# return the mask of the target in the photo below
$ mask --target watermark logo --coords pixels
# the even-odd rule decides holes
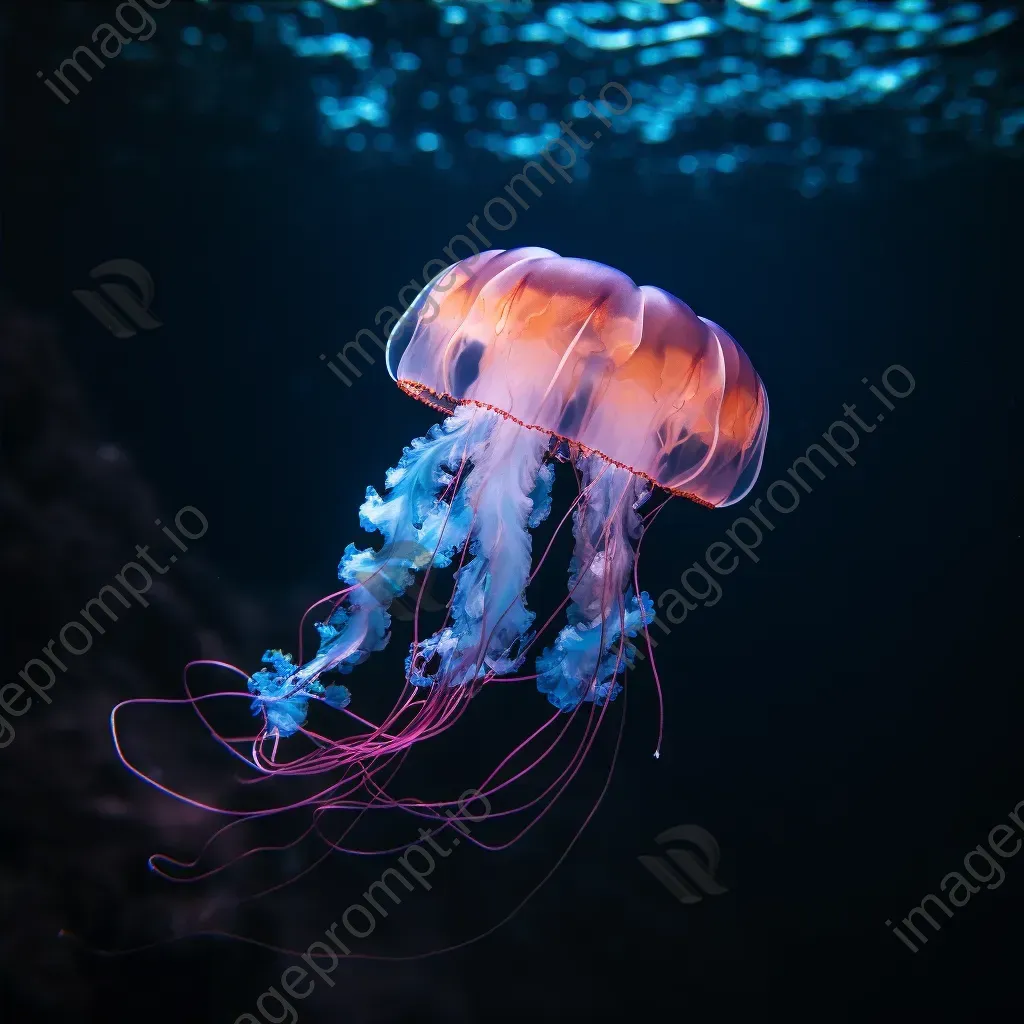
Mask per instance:
[[[413,622],[417,615],[417,608],[421,612],[437,613],[446,611],[447,603],[437,600],[430,588],[439,575],[436,571],[420,580],[411,594],[403,594],[403,577],[407,578],[409,573],[430,566],[435,553],[414,541],[399,540],[380,552],[381,567],[373,571],[359,574],[358,578],[363,587],[389,611],[393,618],[403,622]]]
[[[128,259],[114,259],[101,264],[90,270],[90,277],[95,280],[107,276],[115,276],[125,278],[134,285],[135,291],[120,283],[101,283],[98,291],[78,288],[71,293],[103,326],[119,339],[131,337],[137,333],[136,327],[143,330],[153,330],[163,325],[148,312],[155,292],[153,279],[146,269],[136,262]]]
[[[662,832],[654,841],[663,846],[671,842],[682,842],[696,849],[700,859],[687,848],[668,848],[666,856],[641,855],[638,859],[682,904],[692,904],[702,901],[703,895],[717,895],[729,891],[714,879],[720,860],[720,849],[714,837],[703,828],[693,825],[681,825]]]

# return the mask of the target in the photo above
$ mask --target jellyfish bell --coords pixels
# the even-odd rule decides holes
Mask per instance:
[[[695,315],[686,303],[657,287],[636,285],[624,273],[596,262],[562,257],[543,248],[482,252],[443,271],[420,294],[395,327],[387,343],[387,367],[392,377],[405,392],[447,413],[466,403],[489,409],[529,427],[595,453],[668,491],[713,506],[733,504],[750,490],[760,468],[768,422],[767,393],[745,353],[723,327]]]
[[[396,467],[387,471],[383,496],[370,486],[360,510],[360,525],[385,539],[380,549],[346,547],[337,572],[344,586],[309,609],[331,606],[316,628],[321,642],[312,658],[295,660],[280,651],[266,651],[263,670],[245,677],[252,713],[262,722],[258,733],[241,741],[214,735],[237,756],[265,775],[329,777],[315,795],[300,801],[318,812],[395,807],[436,819],[452,804],[389,797],[382,774],[416,744],[452,728],[476,693],[493,682],[534,682],[555,709],[547,721],[492,770],[476,790],[485,802],[549,756],[579,711],[589,706],[578,751],[541,800],[549,806],[571,780],[637,652],[635,642],[654,618],[653,602],[639,587],[636,557],[645,524],[640,510],[656,488],[712,508],[737,502],[751,489],[760,468],[769,417],[766,392],[748,357],[728,332],[659,287],[639,286],[617,269],[538,248],[484,251],[447,268],[428,283],[394,326],[387,345],[387,370],[403,391],[445,414],[445,420],[406,448]],[[391,603],[413,585],[415,575],[453,567],[454,587],[443,624],[431,636],[420,636],[418,600],[402,691],[392,710],[376,724],[359,714],[359,690],[336,682],[389,643]],[[550,515],[555,460],[571,461],[580,487],[558,527],[571,518],[575,541],[566,597],[538,632],[527,595],[547,550],[534,566],[531,531]],[[307,724],[308,709],[316,701],[350,718],[358,731],[342,738],[324,735]],[[536,659],[536,672],[519,676],[538,636],[566,608],[562,628]],[[510,761],[547,743],[544,731],[558,721],[555,740],[526,768],[513,776]],[[279,743],[297,735],[307,741],[305,752],[283,760]],[[258,811],[260,816],[297,806],[291,804]]]

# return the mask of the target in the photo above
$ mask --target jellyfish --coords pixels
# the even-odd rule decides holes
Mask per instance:
[[[383,778],[415,746],[455,726],[469,701],[485,687],[502,681],[509,701],[531,681],[550,704],[548,722],[500,763],[477,790],[488,801],[514,780],[511,755],[537,749],[534,766],[555,747],[566,723],[582,713],[586,722],[579,750],[586,752],[597,726],[620,693],[655,610],[648,594],[640,590],[636,556],[646,524],[642,508],[656,491],[714,509],[739,501],[751,489],[761,466],[769,416],[766,392],[748,357],[728,332],[661,288],[636,285],[625,273],[598,263],[531,247],[480,252],[449,267],[428,283],[391,328],[385,359],[397,387],[445,416],[427,435],[412,442],[385,477],[383,495],[371,486],[359,511],[361,527],[384,538],[380,547],[347,546],[339,564],[341,588],[320,602],[319,647],[309,659],[267,650],[261,671],[241,675],[259,729],[243,749],[225,739],[225,745],[260,773],[325,778],[322,788],[300,800],[317,811],[400,805],[421,815],[439,814],[446,804],[389,798]],[[400,694],[391,712],[377,723],[360,714],[356,668],[390,642],[392,602],[412,587],[416,574],[452,568],[454,583],[444,622],[433,634],[421,637],[416,615]],[[579,486],[560,523],[573,519],[574,548],[563,602],[538,630],[530,585],[545,555],[535,561],[531,531],[550,516],[556,463],[569,463]],[[355,722],[356,733],[339,739],[311,727],[307,716],[315,701]],[[538,638],[564,609],[564,618],[529,670],[524,668]],[[575,754],[547,794],[555,799],[583,762]],[[285,745],[306,740],[295,757],[284,754]],[[557,739],[541,735],[551,725]]]

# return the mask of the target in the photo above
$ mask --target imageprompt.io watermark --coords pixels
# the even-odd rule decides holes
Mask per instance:
[[[983,884],[990,890],[999,888],[1005,879],[1006,872],[985,846],[979,844],[963,858],[964,869],[974,881]],[[950,919],[954,912],[935,894],[929,893],[907,913],[901,922],[922,946],[928,942],[928,936],[917,928],[917,924],[927,922],[936,933],[942,927],[925,906],[930,906],[933,911],[940,910]],[[955,908],[963,908],[980,890],[980,885],[974,885],[961,871],[951,871],[941,880],[939,888]],[[1013,858],[1022,849],[1022,839],[1009,824],[999,823],[989,831],[988,844],[1000,860]],[[902,943],[915,954],[920,948],[887,918],[885,924]],[[1022,799],[1008,815],[1024,836],[1024,821],[1021,816],[1024,806]],[[982,862],[987,873],[980,873],[977,860]],[[918,922],[914,921],[914,915],[918,915]]]
[[[125,278],[135,286],[134,292],[122,283],[108,282],[99,284],[99,291],[86,289],[73,290],[72,295],[108,330],[119,339],[132,337],[137,333],[136,329],[153,330],[162,326],[162,322],[154,318],[149,310],[155,294],[154,282],[148,271],[137,262],[127,259],[114,259],[94,267],[89,274],[94,280],[112,276]]]
[[[901,401],[913,393],[917,384],[909,370],[899,364],[893,364],[882,373],[882,384],[889,397],[864,377],[862,382],[887,412],[876,412],[873,422],[867,422],[857,412],[857,404],[843,404],[844,418],[835,420],[821,436],[830,449],[813,442],[786,471],[764,489],[767,504],[780,515],[787,516],[801,504],[802,495],[786,476],[796,483],[805,494],[811,494],[814,488],[804,477],[810,473],[820,482],[827,478],[824,469],[811,458],[815,456],[832,467],[838,467],[837,455],[851,467],[857,464],[851,453],[859,448],[862,433],[872,434],[887,414],[898,408],[889,398]],[[724,534],[730,541],[716,540],[705,551],[706,568],[697,560],[684,569],[680,578],[682,591],[670,586],[657,598],[656,607],[669,620],[667,625],[657,613],[647,624],[650,649],[655,649],[660,641],[651,634],[651,627],[657,626],[665,637],[700,606],[708,608],[717,604],[723,596],[723,588],[715,576],[730,575],[740,564],[737,549],[757,564],[761,559],[756,550],[765,538],[762,529],[773,533],[778,519],[773,522],[762,508],[765,498],[758,498],[747,508],[751,516],[738,515]],[[638,661],[645,661],[647,644],[634,655]]]
[[[348,935],[357,939],[365,939],[375,930],[378,915],[387,919],[389,906],[382,902],[385,893],[390,901],[390,908],[399,906],[402,900],[396,884],[401,883],[407,894],[413,892],[415,887],[406,874],[427,891],[433,887],[427,879],[436,867],[432,854],[423,846],[424,841],[440,858],[447,858],[460,843],[460,836],[452,836],[451,849],[444,850],[433,837],[447,827],[446,823],[431,831],[421,827],[419,833],[421,842],[410,843],[396,862],[407,874],[395,867],[388,867],[361,897],[376,910],[376,914],[358,901],[350,905],[341,916],[341,923]],[[281,975],[280,990],[272,985],[256,999],[257,1014],[245,1011],[235,1019],[234,1024],[296,1024],[299,1015],[294,1005],[285,996],[297,1001],[307,998],[316,986],[316,979],[309,975],[312,971],[331,989],[337,982],[331,975],[339,963],[339,956],[351,955],[351,949],[338,935],[339,924],[336,920],[323,934],[331,942],[314,940],[301,956],[309,970],[292,964]],[[466,836],[471,835],[466,821],[481,822],[492,812],[487,796],[471,788],[458,798],[458,811],[446,810],[445,814],[452,826]],[[484,806],[483,814],[471,814],[467,807],[478,802]],[[410,864],[411,854],[415,854],[420,866]]]
[[[124,47],[137,40],[145,42],[152,38],[157,28],[155,20],[136,0],[126,0],[118,5],[114,13],[117,24],[101,23],[92,33],[91,40],[108,61],[120,55]],[[53,72],[53,76],[61,82],[63,89],[76,96],[80,93],[79,84],[93,81],[89,69],[100,70],[107,66],[87,45],[80,45]],[[41,71],[37,71],[36,75],[51,92],[66,105],[71,102],[62,90]],[[171,0],[145,0],[147,8],[159,10],[167,7]],[[72,68],[78,76],[77,80],[68,79],[67,74]],[[87,57],[92,64],[84,66],[79,62]]]
[[[386,352],[388,338],[406,310],[428,288],[433,288],[419,317],[420,324],[430,324],[440,312],[435,293],[448,291],[459,279],[456,273],[445,273],[448,269],[473,256],[479,255],[481,250],[469,235],[458,233],[442,248],[443,256],[430,259],[422,269],[423,283],[414,278],[397,293],[402,312],[392,305],[382,306],[373,319],[381,334],[364,327],[336,354],[335,359],[345,367],[345,373],[322,352],[319,357],[337,378],[348,387],[354,386],[352,378],[360,378],[364,371],[349,357],[350,349],[358,354],[365,366],[375,365],[375,360],[363,345],[363,340],[373,341],[382,354]],[[594,146],[572,129],[576,120],[560,120],[557,133],[539,148],[536,155],[568,184],[575,180],[568,172],[577,164],[577,149],[587,152]],[[519,172],[513,175],[503,191],[524,211],[532,208],[516,189],[527,188],[537,200],[543,196],[544,190],[528,173],[533,172],[550,186],[555,184],[555,178],[536,160],[528,160]],[[490,199],[483,207],[483,217],[494,231],[506,232],[516,224],[519,211],[501,194]],[[633,106],[633,98],[624,85],[610,80],[599,91],[599,99],[605,110],[613,117],[626,113]],[[480,214],[466,223],[466,229],[488,250],[496,247],[496,243],[479,229]],[[607,129],[614,124],[582,95],[577,98]],[[458,257],[455,251],[456,242],[464,245],[469,251]],[[566,155],[566,162],[554,158],[555,146]],[[590,135],[593,140],[601,139],[603,133],[599,128]],[[571,136],[572,145],[564,139],[563,135]],[[508,221],[502,225],[500,217]]]
[[[665,851],[666,855],[641,855],[637,860],[683,904],[699,903],[707,895],[719,895],[729,891],[714,878],[720,862],[720,849],[716,840],[707,830],[695,825],[680,825],[660,833],[654,840],[662,846],[672,843],[686,844],[684,847],[672,846]],[[686,847],[690,847],[700,855],[699,859]]]
[[[107,603],[116,600],[124,611],[131,607],[131,599],[143,607],[149,607],[149,602],[144,596],[155,582],[148,569],[162,577],[179,558],[174,552],[168,556],[166,565],[160,566],[149,553],[150,544],[136,545],[136,554],[149,568],[133,560],[126,562],[114,577],[121,590],[112,583],[102,586],[96,596],[87,600],[78,614],[92,629],[75,619],[68,620],[57,634],[58,640],[52,639],[40,649],[50,663],[39,657],[29,659],[18,674],[22,682],[0,683],[0,749],[9,746],[15,738],[15,730],[11,720],[24,716],[33,705],[35,699],[27,694],[26,686],[45,704],[53,703],[49,693],[58,680],[54,668],[66,673],[70,666],[54,650],[59,642],[65,653],[80,657],[90,651],[95,641],[94,633],[104,636],[109,626],[119,620],[116,607]],[[192,541],[202,538],[208,530],[208,520],[196,506],[187,505],[180,509],[173,518],[179,534]],[[157,519],[155,523],[180,552],[187,552],[189,548],[174,531]],[[190,525],[198,525],[196,532],[189,529]],[[106,620],[97,617],[101,610]]]

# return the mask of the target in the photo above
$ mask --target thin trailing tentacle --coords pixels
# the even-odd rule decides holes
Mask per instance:
[[[326,622],[316,624],[321,640],[317,655],[300,667],[281,651],[267,651],[262,660],[268,667],[251,676],[248,689],[254,694],[253,713],[266,713],[268,730],[288,737],[305,723],[309,698],[321,699],[335,708],[344,708],[351,698],[346,686],[324,686],[319,679],[327,671],[349,672],[372,652],[384,649],[390,637],[389,605],[412,585],[414,572],[431,565],[440,568],[449,565],[454,552],[464,544],[471,522],[471,511],[460,489],[445,500],[456,470],[487,426],[473,407],[461,407],[454,415],[406,448],[396,468],[386,474],[386,497],[368,486],[359,521],[365,530],[381,532],[386,543],[378,550],[348,545],[339,566],[339,578],[349,585],[345,597]]]
[[[450,625],[418,644],[407,660],[407,677],[416,685],[462,686],[491,672],[501,675],[518,669],[525,656],[519,652],[531,638],[529,630],[535,616],[525,605],[524,591],[530,575],[532,542],[526,527],[537,526],[549,513],[553,468],[542,461],[551,439],[539,431],[527,430],[493,412],[483,411],[489,425],[486,436],[475,439],[468,457],[473,465],[460,486],[465,500],[472,508],[470,551],[472,559],[457,572]]]
[[[615,679],[624,668],[632,667],[636,647],[622,636],[633,638],[653,616],[653,603],[646,593],[637,594],[632,587],[635,547],[643,527],[637,509],[649,494],[643,481],[593,454],[579,457],[575,464],[588,495],[574,514],[575,549],[570,569],[571,602],[568,611],[568,625],[562,629],[554,644],[537,659],[538,687],[559,710],[570,711],[586,700],[600,704],[615,698],[622,689]]]

